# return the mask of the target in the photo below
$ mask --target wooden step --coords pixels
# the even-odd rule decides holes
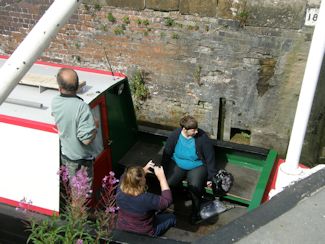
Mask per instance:
[[[58,86],[55,76],[43,75],[38,74],[28,73],[23,78],[19,83],[19,84],[28,85],[32,86],[39,87],[40,91],[41,92],[42,92],[47,89],[54,89],[58,90],[59,87]],[[86,85],[86,81],[80,81],[79,83],[79,87],[78,91],[83,87]]]

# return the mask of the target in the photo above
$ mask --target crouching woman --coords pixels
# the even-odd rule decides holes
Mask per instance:
[[[171,227],[175,225],[176,221],[174,214],[160,212],[167,208],[172,202],[172,195],[167,182],[163,168],[155,166],[151,160],[144,168],[137,166],[127,168],[126,171],[121,178],[120,184],[117,190],[116,201],[119,208],[118,212],[117,227],[119,229],[154,236],[158,236],[163,234]],[[160,183],[161,191],[161,195],[146,192],[147,187],[145,175],[148,173],[150,168],[152,168]]]

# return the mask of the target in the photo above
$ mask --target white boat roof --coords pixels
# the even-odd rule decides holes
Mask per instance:
[[[52,86],[35,85],[37,86],[18,84],[11,93],[4,103],[0,105],[0,114],[25,119],[46,123],[53,124],[55,123],[51,114],[51,101],[53,97],[59,94],[57,89],[47,88]],[[113,76],[109,72],[91,69],[87,69],[78,67],[73,67],[78,74],[80,83],[86,84],[79,90],[78,95],[88,104],[96,98],[103,92],[125,78],[123,75],[119,74]],[[41,62],[40,62],[34,64],[26,74],[22,80],[31,80],[35,77],[47,78],[53,82],[59,69],[66,66]],[[5,63],[6,59],[0,57],[0,67]]]

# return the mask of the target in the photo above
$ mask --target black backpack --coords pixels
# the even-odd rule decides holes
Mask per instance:
[[[225,195],[230,190],[233,185],[234,179],[233,175],[224,169],[220,169],[215,176],[214,175],[212,179],[213,185],[213,190],[215,195]]]

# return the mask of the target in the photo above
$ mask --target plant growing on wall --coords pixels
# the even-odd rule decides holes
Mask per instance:
[[[107,14],[107,17],[108,21],[112,22],[110,23],[115,23],[116,21],[116,19],[111,12]]]
[[[164,20],[165,26],[171,27],[175,25],[175,21],[171,18],[170,17],[166,17]]]
[[[127,25],[130,24],[130,20],[128,16],[124,16],[122,20],[123,20],[123,23]]]
[[[237,16],[238,19],[240,23],[240,26],[243,27],[246,25],[248,17],[249,17],[249,14],[246,9],[243,9]]]
[[[117,26],[114,30],[115,35],[123,35],[125,30],[126,30],[126,28],[124,24]]]
[[[172,39],[177,39],[175,40],[179,39],[179,37],[178,33],[173,33],[172,35]]]
[[[148,19],[146,19],[142,21],[142,24],[146,26],[148,26],[150,23]]]
[[[144,79],[145,75],[145,72],[142,70],[136,70],[136,71],[131,80],[130,87],[132,95],[135,101],[135,105],[136,109],[139,109],[142,102],[146,100],[149,96],[149,89],[146,87]]]
[[[233,17],[239,21],[240,27],[244,27],[246,25],[248,17],[249,17],[249,13],[247,9],[247,1],[245,0],[228,0],[227,5],[229,6],[227,6]]]

